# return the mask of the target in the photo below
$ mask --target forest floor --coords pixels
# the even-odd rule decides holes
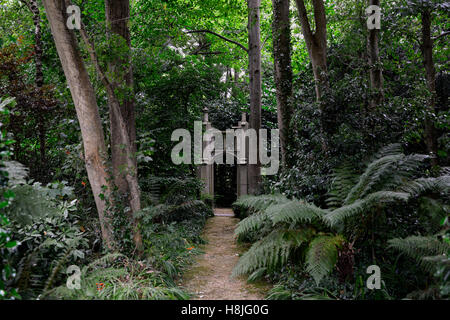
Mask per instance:
[[[245,248],[237,244],[234,238],[234,230],[239,219],[235,218],[232,209],[225,209],[217,208],[214,210],[215,216],[207,220],[203,234],[203,238],[207,240],[207,244],[200,247],[205,253],[198,258],[196,263],[185,273],[181,286],[194,295],[191,299],[198,300],[262,300],[269,287],[266,283],[247,284],[245,277],[231,278],[232,271],[239,259],[239,255],[245,251]]]

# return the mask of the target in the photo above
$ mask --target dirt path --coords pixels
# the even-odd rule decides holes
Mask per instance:
[[[193,299],[198,300],[258,300],[263,299],[267,286],[261,285],[249,285],[244,278],[231,278],[231,273],[239,258],[239,253],[243,252],[242,248],[237,246],[234,237],[234,230],[239,219],[235,218],[231,209],[222,209],[216,208],[214,211],[216,216],[208,220],[206,224],[203,237],[209,242],[201,248],[205,251],[204,255],[199,256],[197,263],[192,266],[192,268],[185,273],[184,279],[181,285],[189,292],[194,294]]]

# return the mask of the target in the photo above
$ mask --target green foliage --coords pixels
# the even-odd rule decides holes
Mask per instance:
[[[10,220],[5,211],[15,196],[13,192],[8,187],[10,176],[9,172],[6,168],[5,160],[11,155],[10,146],[13,141],[7,137],[7,133],[4,129],[3,125],[5,120],[8,121],[9,111],[7,107],[9,104],[13,103],[14,99],[8,99],[4,100],[0,98],[0,113],[5,117],[0,124],[0,189],[1,193],[0,202],[0,300],[7,299],[12,299],[20,297],[15,287],[9,284],[14,277],[16,271],[13,265],[8,261],[11,255],[11,251],[18,245],[18,242],[12,238],[11,225]]]
[[[253,244],[251,248],[242,256],[233,271],[234,276],[254,273],[252,278],[256,278],[256,273],[262,274],[261,270],[270,271],[287,263],[288,259],[294,250],[298,248],[310,239],[312,231],[308,229],[304,230],[289,230],[275,229],[265,237]]]
[[[450,248],[450,244],[443,241],[437,236],[411,236],[404,239],[395,238],[395,239],[389,240],[389,247],[393,248],[416,260],[424,268],[429,272],[435,272],[436,260],[429,257],[448,255]]]
[[[317,284],[333,269],[337,261],[338,255],[338,249],[343,243],[345,241],[343,237],[339,235],[331,236],[325,235],[327,236],[319,236],[312,240],[309,246],[306,256],[307,270],[309,274],[313,277]]]
[[[159,272],[151,268],[148,264],[141,262],[134,262],[119,254],[109,254],[98,259],[85,266],[81,270],[81,289],[69,289],[64,285],[53,289],[45,293],[42,298],[80,300],[157,300],[180,299],[187,299],[187,294],[176,287],[167,285]]]
[[[346,166],[335,171],[329,202],[335,207],[323,209],[301,200],[289,199],[281,195],[245,196],[237,200],[235,206],[253,213],[238,224],[235,233],[239,239],[254,242],[251,247],[241,258],[234,271],[235,275],[256,273],[259,275],[265,272],[270,274],[284,266],[290,261],[301,262],[305,267],[305,271],[314,278],[317,285],[333,270],[340,256],[345,257],[344,244],[350,239],[356,240],[360,232],[366,232],[367,225],[360,221],[378,212],[384,212],[397,205],[414,205],[422,196],[436,194],[448,194],[450,182],[449,176],[445,176],[422,178],[423,162],[428,157],[421,155],[404,155],[399,145],[390,145],[380,151],[359,177]],[[445,213],[442,203],[434,201],[434,222]],[[350,260],[341,263],[349,263],[353,260],[354,250],[349,250]],[[417,248],[411,248],[410,253],[422,254]],[[429,220],[428,225],[433,224]],[[303,232],[307,232],[307,238]]]

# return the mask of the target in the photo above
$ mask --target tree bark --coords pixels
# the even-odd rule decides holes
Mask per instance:
[[[367,47],[369,68],[370,84],[372,92],[372,96],[369,102],[369,106],[372,111],[382,102],[384,98],[383,89],[383,77],[379,52],[379,35],[380,31],[376,29],[368,30]],[[369,5],[373,5],[380,6],[380,0],[369,0]]]
[[[248,28],[249,46],[248,50],[249,64],[250,94],[250,128],[255,130],[259,138],[259,131],[261,127],[261,93],[262,89],[261,68],[261,57],[260,10],[261,0],[248,0]],[[248,169],[248,189],[249,194],[258,194],[259,192],[261,180],[261,171],[259,157],[258,158],[257,164],[249,164]]]
[[[286,149],[289,144],[291,115],[293,111],[290,99],[292,95],[292,78],[291,53],[291,36],[289,12],[290,4],[290,0],[272,0],[273,8],[273,26],[272,24],[274,59],[274,76],[276,87],[277,105],[278,125],[280,132],[280,141],[281,147],[282,165],[286,165]]]
[[[43,51],[42,44],[42,39],[40,11],[38,5],[37,0],[22,0],[30,10],[33,16],[33,21],[35,28],[34,34],[35,36],[34,54],[35,70],[35,83],[38,90],[42,89],[44,82],[42,62]],[[40,149],[40,155],[41,167],[46,167],[46,131],[45,118],[42,111],[37,115],[38,121],[38,129]]]
[[[105,0],[105,8],[106,18],[109,29],[111,44],[115,47],[110,50],[116,50],[118,58],[110,62],[108,67],[110,72],[113,76],[109,78],[109,82],[112,87],[113,92],[119,91],[126,97],[119,101],[121,114],[126,124],[132,150],[136,153],[136,141],[135,112],[133,94],[133,74],[131,62],[131,40],[128,25],[130,11],[129,4],[129,0]],[[121,169],[126,162],[125,157],[127,156],[121,146],[120,130],[118,130],[118,120],[113,108],[110,108],[111,141],[112,149],[112,160],[115,183],[122,193],[128,192],[128,187],[124,173]],[[127,49],[129,52],[122,52]]]
[[[140,193],[138,183],[136,152],[137,151],[136,142],[135,109],[133,91],[133,75],[131,59],[131,40],[129,28],[130,7],[129,0],[105,0],[105,11],[110,41],[113,46],[111,49],[117,51],[115,55],[117,58],[110,62],[108,66],[111,76],[108,80],[110,88],[107,88],[110,118],[112,165],[115,185],[122,197],[127,197],[131,209],[130,216],[131,221],[134,228],[134,239],[135,243],[138,248],[142,248],[142,239],[135,220],[133,214],[141,209],[140,202]],[[119,98],[117,94],[118,92],[125,98]]]
[[[323,94],[324,88],[328,87],[327,64],[327,38],[326,21],[325,8],[323,0],[312,0],[314,9],[315,31],[313,32],[309,21],[305,5],[304,0],[296,0],[303,36],[304,36],[307,48],[312,65],[315,81],[315,88],[317,101],[320,101]]]
[[[435,114],[436,94],[436,73],[433,58],[433,40],[431,36],[431,13],[429,9],[423,9],[422,14],[422,45],[423,61],[425,69],[427,85],[431,95],[429,103],[429,109],[426,115],[425,122],[425,142],[427,150],[431,157],[431,162],[433,166],[438,165],[437,156],[437,142],[434,123],[431,114]]]
[[[63,1],[43,0],[58,54],[69,86],[76,110],[81,130],[84,147],[85,164],[99,216],[103,239],[108,248],[113,249],[114,245],[107,202],[111,197],[111,187],[105,165],[107,158],[107,153],[103,131],[94,90],[91,83],[86,69],[79,51],[77,42],[74,33],[66,27],[67,16],[66,15],[66,6]]]

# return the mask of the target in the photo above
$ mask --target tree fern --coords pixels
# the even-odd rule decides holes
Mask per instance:
[[[304,243],[308,241],[312,234],[311,229],[299,230],[290,230],[276,229],[262,239],[253,244],[251,248],[242,256],[233,271],[233,276],[249,274],[261,268],[273,269],[286,263],[293,249],[300,247]]]
[[[328,201],[329,209],[323,209],[303,201],[294,199],[290,200],[281,195],[248,196],[240,198],[236,203],[253,213],[238,224],[235,232],[240,238],[259,229],[261,238],[240,259],[235,269],[234,274],[249,274],[253,273],[252,277],[259,276],[263,269],[267,270],[285,264],[293,252],[303,244],[310,243],[306,255],[306,269],[317,283],[334,268],[338,254],[338,249],[344,242],[342,236],[330,233],[330,227],[336,231],[347,219],[370,213],[376,208],[384,209],[388,204],[406,202],[413,198],[417,198],[429,192],[448,194],[450,179],[448,175],[435,178],[417,178],[421,173],[424,160],[429,157],[425,155],[403,155],[400,145],[396,144],[382,149],[359,177],[355,176],[352,169],[346,166],[336,170],[334,174],[333,182]],[[297,244],[286,238],[286,227],[293,229],[311,230],[313,221],[313,226],[326,235],[318,236],[310,235],[309,239]],[[438,208],[443,204],[433,201],[433,210],[439,215],[446,211]],[[436,252],[429,252],[428,256],[433,256]]]
[[[373,185],[377,183],[382,176],[390,169],[392,170],[393,165],[405,155],[401,154],[399,155],[392,155],[386,156],[371,163],[369,165],[365,171],[360,177],[356,185],[350,190],[348,194],[344,200],[344,204],[350,204],[357,200],[361,198],[370,191]]]
[[[357,182],[359,175],[355,173],[353,165],[349,164],[344,164],[344,165],[335,169],[332,174],[332,180],[331,187],[328,193],[328,197],[326,201],[328,208],[335,208],[340,207],[343,203],[349,192],[352,188]]]
[[[396,238],[388,241],[389,247],[397,250],[418,261],[420,265],[427,271],[431,272],[436,264],[433,259],[427,259],[427,257],[440,256],[444,256],[450,254],[450,244],[447,243],[441,240],[436,236],[411,236],[404,239]]]
[[[314,279],[317,284],[333,269],[337,261],[338,253],[338,248],[343,244],[344,240],[341,235],[322,235],[324,236],[319,236],[312,240],[309,246],[306,256],[306,263],[307,267],[306,269]]]
[[[270,206],[265,212],[274,224],[282,222],[289,223],[293,223],[310,222],[314,220],[321,220],[322,216],[326,214],[325,210],[319,208],[312,204],[309,204],[303,201],[292,200],[287,202]]]
[[[324,220],[332,227],[343,221],[345,219],[362,213],[368,210],[373,206],[390,202],[403,201],[408,200],[410,195],[407,193],[402,192],[384,191],[380,191],[370,194],[366,198],[355,201],[351,204],[343,206],[328,213],[324,216]]]
[[[254,211],[260,211],[264,210],[270,206],[274,204],[284,203],[290,201],[283,195],[275,194],[273,195],[269,195],[253,196],[249,195],[241,196],[234,204],[242,207],[246,209],[250,209]]]
[[[249,233],[249,232],[257,230],[262,228],[266,226],[272,222],[270,221],[267,212],[263,211],[264,212],[257,212],[240,221],[237,226],[235,230],[235,235],[239,237],[241,237]]]
[[[416,197],[426,192],[430,191],[448,193],[450,186],[450,176],[448,175],[446,176],[442,176],[435,178],[420,178],[409,182],[403,185],[399,189],[402,191],[407,192]]]

